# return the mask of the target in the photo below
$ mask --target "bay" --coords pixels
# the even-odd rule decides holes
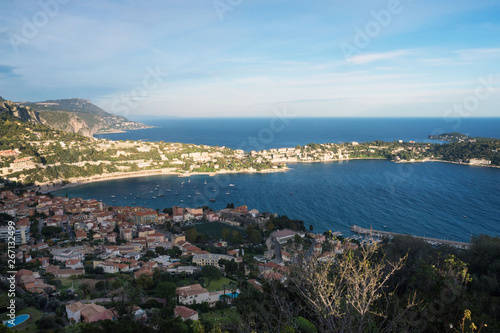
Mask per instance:
[[[303,220],[307,228],[312,224],[316,233],[328,230],[341,231],[348,235],[351,224],[381,230],[462,241],[469,241],[471,235],[486,234],[495,236],[500,234],[500,169],[467,166],[437,162],[401,164],[383,160],[354,160],[341,162],[288,164],[292,171],[262,174],[222,174],[213,176],[197,175],[189,177],[157,176],[133,178],[86,184],[54,192],[55,195],[98,199],[109,205],[135,205],[159,209],[172,206],[195,207],[206,205],[213,209],[222,209],[229,203],[285,215],[291,218]],[[160,189],[164,196],[158,196]]]

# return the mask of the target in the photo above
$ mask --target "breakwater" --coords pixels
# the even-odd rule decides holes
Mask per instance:
[[[408,236],[421,239],[425,241],[434,245],[439,245],[443,244],[462,248],[466,248],[470,246],[470,243],[461,242],[457,241],[440,239],[427,237],[418,236],[385,231],[376,230],[364,228],[360,227],[356,225],[352,225],[350,229],[353,232],[364,235],[370,235],[377,236],[381,237]]]

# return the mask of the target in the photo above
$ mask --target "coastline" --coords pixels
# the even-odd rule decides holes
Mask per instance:
[[[260,173],[266,173],[287,172],[293,169],[286,166],[278,169],[269,169],[258,171],[254,169],[246,169],[234,171],[230,170],[223,170],[212,172],[180,172],[175,169],[163,169],[145,170],[129,172],[123,172],[91,176],[87,177],[72,178],[68,179],[66,184],[61,180],[47,182],[35,185],[34,188],[40,186],[40,193],[48,193],[66,188],[74,187],[80,185],[117,179],[124,179],[135,178],[159,175],[176,175],[179,177],[187,177],[199,175],[206,175],[211,177],[220,174]],[[286,161],[287,164],[302,163],[329,163],[342,162],[356,160],[384,160],[396,163],[411,163],[440,162],[468,166],[484,167],[495,168],[500,168],[500,166],[490,165],[472,165],[468,163],[449,161],[437,159],[426,159],[410,161],[399,161],[389,160],[385,158],[348,158],[350,159],[328,160],[300,161]]]
[[[435,162],[439,162],[448,163],[466,166],[475,167],[499,168],[500,168],[500,166],[493,165],[475,164],[474,164],[459,162],[450,161],[437,159],[421,159],[423,160],[406,161],[408,160],[397,161],[391,160],[392,162],[397,163],[416,163]]]
[[[47,182],[34,185],[34,188],[40,187],[40,193],[48,193],[67,188],[75,187],[81,185],[117,179],[125,179],[161,175],[176,175],[179,177],[187,177],[199,175],[206,175],[211,177],[220,174],[256,173],[267,173],[286,172],[292,169],[287,167],[283,167],[278,169],[269,169],[258,171],[254,169],[246,169],[234,171],[230,170],[224,170],[213,172],[194,172],[190,173],[174,171],[177,169],[163,169],[145,170],[129,172],[123,172],[97,175],[86,177],[80,177],[67,179],[68,183],[65,183],[61,180]]]

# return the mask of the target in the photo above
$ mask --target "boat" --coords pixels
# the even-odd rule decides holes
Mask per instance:
[[[230,187],[234,187],[236,185],[232,184],[229,184]]]
[[[180,201],[181,202],[183,202],[182,198]]]
[[[212,202],[215,202],[215,199],[208,199]]]
[[[194,186],[193,189],[197,189],[197,186]]]
[[[191,198],[190,194],[189,196],[188,194],[188,198]]]
[[[158,197],[162,197],[165,195],[161,192],[163,191],[160,189],[158,195]]]
[[[224,193],[227,195],[230,195],[230,193],[228,192]]]
[[[140,198],[140,196],[138,195],[136,196],[134,197],[136,198]]]
[[[190,181],[192,180],[188,179],[188,183],[190,183]]]
[[[156,199],[156,197],[154,196],[151,197],[154,199]]]
[[[200,195],[202,193],[197,192],[193,193],[196,195]]]
[[[169,188],[168,187],[167,192],[170,192],[172,190]]]
[[[115,198],[115,195],[111,195],[111,198]]]
[[[206,179],[204,182],[205,186],[207,183]]]

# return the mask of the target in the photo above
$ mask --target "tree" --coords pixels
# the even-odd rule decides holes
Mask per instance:
[[[195,243],[197,239],[198,234],[196,230],[194,229],[190,229],[186,231],[186,237],[187,241],[191,243]]]
[[[217,267],[209,265],[206,265],[202,267],[202,277],[208,280],[208,284],[210,284],[210,281],[219,279],[222,277],[222,273],[221,272]]]
[[[165,298],[167,301],[175,297],[176,287],[175,283],[171,282],[160,282],[155,289],[155,292],[158,297]]]
[[[193,331],[193,333],[205,333],[205,329],[202,323],[198,320],[194,320],[192,324],[191,323],[191,327]]]
[[[294,240],[295,244],[301,244],[303,243],[303,239],[302,238],[299,234],[295,234],[294,236]]]
[[[231,238],[232,242],[238,244],[242,242],[243,241],[243,237],[242,236],[238,231],[234,230],[232,232],[232,236]]]
[[[255,244],[260,244],[262,241],[262,236],[260,231],[259,230],[255,230],[250,234],[249,235],[250,241]]]
[[[393,331],[414,305],[413,299],[409,299],[407,304],[401,306],[392,299],[392,290],[387,292],[384,288],[392,275],[402,267],[406,257],[402,258],[395,262],[389,262],[383,258],[377,257],[378,245],[366,247],[361,247],[358,252],[350,251],[338,257],[335,264],[331,261],[323,263],[317,261],[305,262],[295,265],[291,275],[291,283],[295,286],[298,293],[318,321],[317,326],[326,331],[335,332]],[[391,303],[391,317],[385,312]]]
[[[230,236],[231,232],[229,229],[225,228],[223,228],[221,232],[221,236],[223,240],[228,240]]]

